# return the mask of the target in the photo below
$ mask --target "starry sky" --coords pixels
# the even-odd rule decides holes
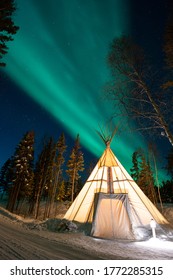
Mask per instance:
[[[13,154],[16,146],[26,131],[34,129],[36,136],[36,147],[39,147],[42,137],[46,135],[58,138],[63,130],[71,143],[79,132],[82,146],[86,154],[95,157],[100,157],[103,152],[104,146],[96,132],[101,127],[108,127],[113,110],[112,104],[103,98],[103,86],[110,78],[110,73],[106,63],[106,59],[111,41],[122,34],[132,34],[149,52],[152,48],[153,59],[157,60],[160,53],[160,48],[167,10],[167,1],[149,1],[151,2],[132,0],[48,0],[16,0],[17,8],[15,15],[15,22],[20,28],[13,41],[8,44],[10,50],[4,59],[7,65],[1,72],[0,87],[0,136],[0,161],[1,165]],[[111,146],[116,155],[128,170],[131,166],[131,156],[135,149],[146,146],[146,138],[136,133],[123,132],[115,137]],[[111,126],[119,124],[118,118]],[[165,147],[167,142],[163,140]]]

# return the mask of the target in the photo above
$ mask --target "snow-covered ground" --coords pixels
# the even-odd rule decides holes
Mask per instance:
[[[25,218],[11,213],[6,210],[2,207],[0,207],[0,221],[5,224],[11,226],[15,229],[16,227],[21,233],[24,231],[40,238],[40,251],[41,249],[41,243],[44,243],[44,241],[57,242],[60,244],[68,245],[72,248],[78,248],[82,252],[88,252],[95,257],[100,256],[104,259],[146,259],[144,260],[153,259],[161,259],[166,260],[173,259],[173,242],[166,240],[151,239],[147,241],[139,242],[126,242],[115,240],[103,240],[94,238],[86,235],[82,232],[75,231],[67,232],[58,232],[57,229],[58,223],[58,219],[49,219],[45,221],[37,221],[33,219]],[[173,226],[173,207],[168,207],[163,211],[166,217]],[[47,251],[45,245],[42,249],[42,257],[44,260],[44,250]],[[0,246],[2,251],[5,244],[2,244],[0,239]],[[11,233],[11,239],[15,238],[13,231]],[[17,254],[18,246],[12,249],[16,251],[16,256]],[[22,257],[27,259],[27,254]],[[85,259],[85,257],[80,256],[80,259]],[[8,259],[8,254],[5,258]],[[10,254],[9,259],[11,259]]]

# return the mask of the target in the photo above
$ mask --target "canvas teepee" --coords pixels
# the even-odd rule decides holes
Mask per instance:
[[[113,153],[108,142],[107,143],[106,149],[96,165],[82,189],[66,213],[64,219],[79,223],[81,225],[86,225],[90,226],[90,234],[95,237],[113,239],[117,238],[134,240],[137,239],[143,239],[151,234],[151,230],[150,225],[151,219],[155,220],[159,229],[170,224],[168,222],[137,185]]]

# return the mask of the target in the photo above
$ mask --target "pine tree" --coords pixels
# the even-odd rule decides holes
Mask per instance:
[[[68,168],[67,171],[66,171],[69,178],[69,185],[68,194],[71,194],[71,201],[73,202],[75,195],[76,195],[77,187],[78,180],[79,180],[81,176],[80,176],[79,172],[82,172],[84,169],[84,160],[82,151],[80,149],[80,144],[79,135],[77,135],[77,137],[69,159],[67,165]]]
[[[58,187],[61,175],[62,175],[62,165],[63,165],[65,160],[64,157],[64,152],[65,152],[67,147],[65,144],[65,137],[63,133],[62,133],[59,138],[56,145],[56,149],[53,160],[53,179],[52,186],[49,193],[50,198],[50,202],[48,212],[47,217],[49,217],[51,213],[53,207],[57,192],[58,191],[60,197],[60,191],[59,193]],[[56,214],[56,210],[55,208],[55,212]]]
[[[52,176],[53,164],[52,160],[55,147],[54,141],[51,137],[45,144],[44,142],[43,148],[37,160],[34,175],[34,183],[33,200],[31,204],[30,210],[31,214],[34,210],[34,214],[35,218],[38,218],[40,203],[42,198],[46,199],[48,197],[48,193],[50,188],[50,186],[52,183]]]
[[[157,201],[156,196],[154,185],[154,179],[152,169],[150,164],[149,161],[147,161],[144,154],[141,154],[140,170],[139,177],[137,181],[137,183],[142,190],[149,199],[156,205]]]
[[[155,190],[155,182],[152,169],[149,160],[146,159],[144,152],[142,149],[139,149],[133,153],[132,157],[133,167],[129,170],[131,170],[131,175],[137,184],[149,199],[156,205],[157,201],[157,198]]]
[[[0,61],[3,57],[8,51],[7,43],[13,40],[13,35],[16,34],[19,28],[14,23],[12,17],[16,9],[14,0],[1,0],[0,3]],[[6,65],[5,64],[4,62],[0,62],[0,66],[2,67]]]
[[[9,192],[11,185],[13,177],[12,166],[12,160],[10,157],[4,164],[1,168],[0,173],[0,186],[4,187],[2,188],[3,190],[2,194],[1,199],[3,199],[3,194],[5,193],[9,193]]]
[[[44,215],[44,219],[48,218],[50,214],[50,210],[51,202],[53,194],[54,178],[54,173],[55,163],[54,165],[56,154],[56,144],[54,143],[53,142],[52,149],[50,150],[48,163],[47,167],[46,184],[46,192],[48,193],[45,193],[46,202]]]
[[[139,177],[140,173],[139,162],[139,152],[137,151],[135,151],[132,156],[132,160],[133,166],[130,170],[131,171],[131,175],[135,182],[138,182]]]
[[[12,162],[13,175],[14,173],[13,183],[8,203],[7,208],[9,210],[12,212],[14,211],[14,208],[17,202],[19,202],[21,198],[29,198],[32,192],[33,184],[33,170],[34,148],[34,133],[31,131],[26,133],[18,145],[15,152]]]
[[[162,182],[162,185],[160,189],[161,194],[163,202],[166,203],[173,203],[173,182],[172,180],[168,180],[164,182]]]
[[[64,200],[65,196],[65,184],[64,180],[62,181],[61,181],[58,187],[56,198],[57,200],[61,202],[62,201]]]
[[[172,181],[173,179],[173,147],[169,152],[167,158],[166,157],[167,160],[166,169],[168,173],[171,177]]]

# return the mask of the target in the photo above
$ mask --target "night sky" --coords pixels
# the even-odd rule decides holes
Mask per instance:
[[[14,153],[16,146],[26,131],[34,129],[36,136],[36,147],[38,147],[43,136],[53,136],[56,140],[63,131],[67,136],[70,143],[80,133],[81,144],[87,154],[94,157],[101,157],[104,147],[96,132],[100,127],[106,127],[110,122],[113,108],[111,103],[103,99],[103,87],[110,78],[110,73],[106,63],[109,46],[114,37],[123,34],[131,34],[136,37],[138,42],[142,44],[146,50],[151,52],[156,62],[161,55],[160,53],[165,22],[168,9],[167,1],[107,0],[16,0],[17,6],[15,17],[15,22],[20,28],[13,42],[9,43],[9,52],[4,59],[8,66],[1,72],[0,87],[0,123],[0,166]],[[116,136],[111,146],[116,155],[128,170],[131,166],[131,156],[135,149],[146,146],[147,139],[139,134],[131,134],[126,132]],[[157,143],[162,145],[161,157],[169,143],[163,139]],[[118,125],[118,119],[114,124]]]

